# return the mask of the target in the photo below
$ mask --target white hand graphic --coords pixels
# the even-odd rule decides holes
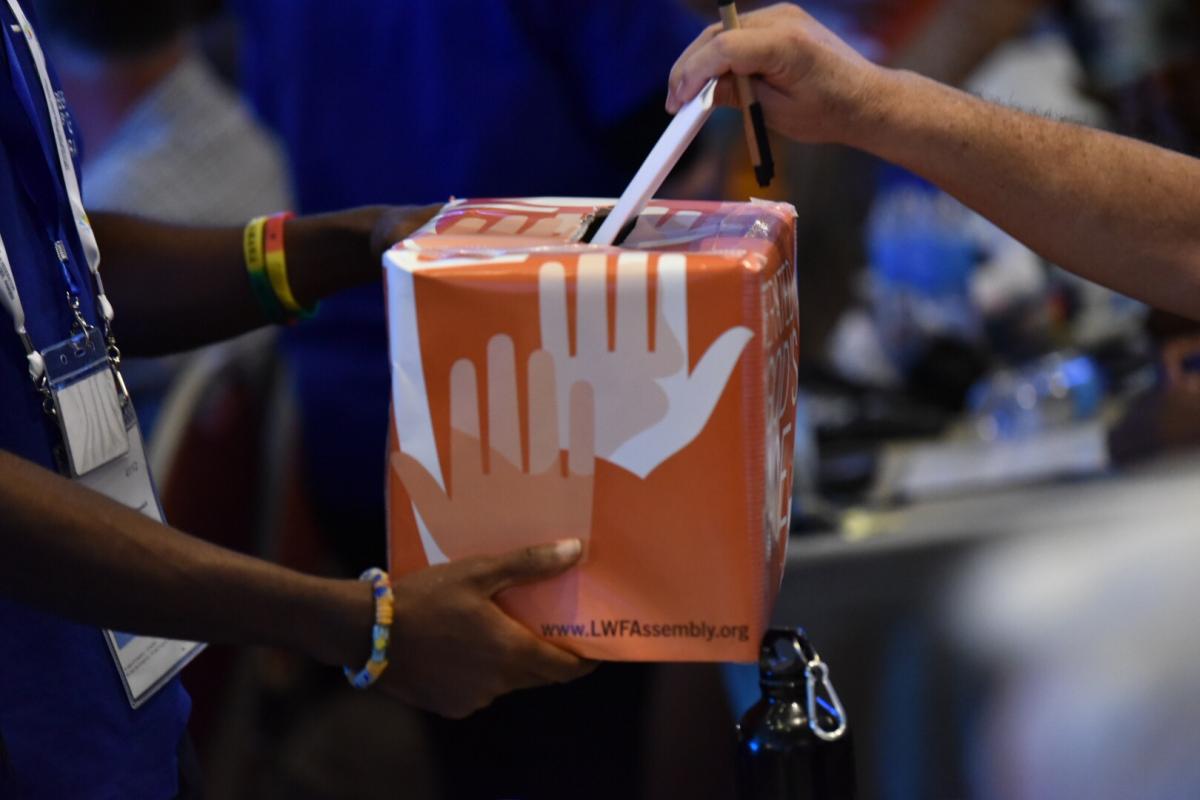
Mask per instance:
[[[607,302],[606,253],[587,253],[579,258],[575,353],[570,354],[565,271],[561,263],[546,263],[539,272],[539,298],[542,347],[555,357],[559,408],[566,408],[571,385],[582,381],[591,384],[594,394],[596,454],[643,478],[691,441],[703,430],[752,332],[743,326],[728,329],[716,340],[689,375],[686,258],[683,254],[665,254],[658,256],[657,307],[654,341],[651,346],[648,307],[648,253],[621,253],[617,260],[615,348],[610,349]],[[559,443],[565,450],[571,433],[559,418]]]

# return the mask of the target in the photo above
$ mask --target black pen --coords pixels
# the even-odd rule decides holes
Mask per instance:
[[[744,128],[748,146],[757,181],[760,186],[765,187],[769,185],[774,175],[774,166],[761,105],[755,96],[752,83],[748,76],[736,76],[736,85],[740,103],[744,113]],[[725,31],[737,30],[739,26],[737,10],[734,0],[718,0],[717,5]]]

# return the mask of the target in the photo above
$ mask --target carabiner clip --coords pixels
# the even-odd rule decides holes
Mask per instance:
[[[67,292],[68,303],[75,320],[71,330],[73,335],[80,336],[86,338],[93,326],[90,325],[82,314],[80,301],[77,295]],[[75,346],[76,352],[80,353],[85,349],[81,346]]]
[[[817,655],[805,665],[808,724],[812,733],[822,740],[828,742],[838,741],[848,728],[845,712],[840,700],[829,678],[829,669]],[[817,707],[817,691],[818,681],[833,705],[832,712],[838,723],[836,729],[828,730],[822,727]]]

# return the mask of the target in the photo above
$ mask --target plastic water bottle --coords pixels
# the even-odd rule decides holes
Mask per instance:
[[[854,800],[855,784],[853,749],[845,712],[829,678],[829,669],[813,649],[802,629],[771,629],[764,638],[760,652],[759,672],[762,698],[746,712],[738,726],[738,800]]]
[[[982,336],[982,319],[971,298],[970,283],[979,259],[979,248],[970,231],[970,212],[954,199],[921,180],[903,173],[888,173],[867,222],[872,308],[882,339],[895,365],[903,372],[920,354],[926,341],[941,336],[974,343]]]
[[[967,397],[977,434],[986,441],[1017,439],[1095,416],[1100,410],[1104,395],[1104,379],[1095,362],[1089,357],[1072,353],[1054,353],[1018,369],[1002,369],[974,386]]]

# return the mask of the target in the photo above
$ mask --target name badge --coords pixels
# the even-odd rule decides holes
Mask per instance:
[[[107,355],[105,342],[98,329],[92,328],[42,351],[52,404],[65,448],[65,465],[72,477],[79,477],[126,454],[128,450],[128,440],[121,402]]]
[[[138,708],[174,678],[205,647],[202,643],[163,639],[105,630],[104,635],[117,667],[128,701],[133,708]],[[148,463],[136,416],[130,403],[122,409],[121,426],[127,445],[124,453],[99,467],[76,477],[76,481],[159,522],[164,518]]]

